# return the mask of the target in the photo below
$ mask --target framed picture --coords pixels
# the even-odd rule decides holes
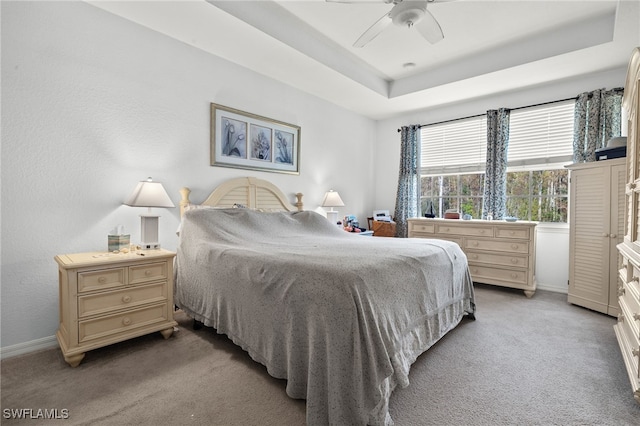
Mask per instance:
[[[299,174],[300,132],[301,127],[216,104],[211,102],[211,166],[217,166],[250,169],[295,174]]]

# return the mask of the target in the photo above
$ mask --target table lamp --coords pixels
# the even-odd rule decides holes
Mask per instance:
[[[147,180],[139,182],[131,195],[124,204],[133,207],[148,207],[148,213],[144,215],[140,215],[141,219],[141,245],[142,249],[160,249],[158,234],[159,216],[151,214],[151,207],[175,207],[163,186],[160,182],[153,182],[151,176]]]
[[[345,205],[337,192],[331,190],[326,192],[322,203],[322,207],[330,207],[331,209],[330,211],[326,212],[327,218],[332,224],[336,225],[338,221],[338,212],[333,210],[333,207],[341,207]]]

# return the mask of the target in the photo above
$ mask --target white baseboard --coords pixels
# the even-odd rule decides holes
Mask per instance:
[[[58,346],[57,338],[54,335],[18,344],[0,348],[0,359],[3,359],[32,352],[43,349],[47,349]]]
[[[559,293],[568,294],[568,289],[566,285],[562,288],[557,286],[552,285],[548,285],[542,284],[538,282],[536,287],[537,289]]]

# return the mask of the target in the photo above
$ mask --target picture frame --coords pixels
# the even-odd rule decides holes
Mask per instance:
[[[300,142],[301,126],[294,125],[214,103],[211,103],[211,166],[217,166],[293,174],[299,174]]]

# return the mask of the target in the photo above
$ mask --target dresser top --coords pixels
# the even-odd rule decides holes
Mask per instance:
[[[148,260],[171,258],[175,256],[175,253],[164,249],[156,250],[140,250],[128,253],[114,253],[103,251],[80,253],[58,255],[54,258],[60,267],[67,269],[75,268],[98,265],[105,265],[119,263],[130,263]]]
[[[457,219],[451,219],[431,218],[417,217],[415,218],[409,218],[408,221],[423,221],[426,223],[434,223],[454,225],[471,226],[483,225],[492,226],[508,226],[535,227],[539,222],[519,220],[513,222],[509,222],[505,220],[490,220],[473,219],[469,220]]]

